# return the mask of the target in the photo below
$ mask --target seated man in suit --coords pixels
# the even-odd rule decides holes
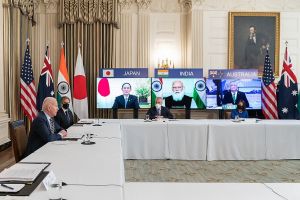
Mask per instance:
[[[28,155],[35,151],[47,143],[51,141],[61,140],[62,138],[67,136],[67,132],[58,125],[52,117],[56,116],[58,110],[57,103],[56,99],[52,97],[48,97],[43,100],[42,110],[38,115],[33,121],[31,127],[28,140],[26,152],[26,155]]]
[[[166,118],[173,119],[173,115],[172,114],[169,110],[168,108],[162,106],[163,98],[159,97],[157,97],[156,100],[156,105],[152,107],[148,110],[146,115],[149,115],[149,118],[152,119],[158,118],[162,116],[164,118]]]
[[[177,80],[172,83],[172,88],[173,94],[165,98],[165,106],[170,109],[171,108],[183,108],[190,109],[192,100],[192,98],[184,94],[184,86],[182,81],[178,80]]]
[[[223,101],[222,100],[223,105],[228,104],[232,104],[236,105],[240,100],[243,100],[245,103],[245,107],[249,107],[249,103],[246,96],[244,92],[242,92],[238,91],[237,81],[232,81],[230,84],[230,90],[228,90],[224,92],[224,96]]]
[[[63,129],[67,129],[68,128],[74,124],[73,118],[73,114],[71,110],[69,109],[70,101],[69,97],[65,96],[64,95],[61,99],[61,107],[58,111],[56,117],[55,115],[55,120]]]
[[[115,99],[114,103],[112,107],[114,109],[124,108],[128,108],[139,109],[139,107],[138,98],[136,96],[132,95],[130,95],[131,89],[131,85],[128,83],[124,83],[121,88],[122,90],[123,95],[117,96]]]

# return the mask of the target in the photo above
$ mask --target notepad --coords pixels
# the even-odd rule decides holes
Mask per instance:
[[[0,182],[7,182],[22,183],[26,183],[33,182],[37,177],[50,163],[25,163],[19,162],[9,168],[3,170],[0,174]]]
[[[15,193],[20,191],[25,185],[26,184],[8,184],[2,185],[1,183],[0,188],[0,192],[11,193]],[[4,187],[7,186],[9,187]]]

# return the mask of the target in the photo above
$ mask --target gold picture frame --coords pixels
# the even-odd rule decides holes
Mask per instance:
[[[280,39],[280,12],[229,12],[229,33],[228,56],[228,65],[229,69],[258,69],[259,75],[262,75],[263,71],[265,55],[266,55],[266,50],[268,47],[271,63],[275,76],[279,76],[279,61]]]

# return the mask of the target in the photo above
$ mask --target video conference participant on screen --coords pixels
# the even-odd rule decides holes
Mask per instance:
[[[114,103],[112,107],[114,109],[131,108],[135,109],[139,109],[139,105],[137,96],[133,95],[130,95],[131,90],[131,86],[130,83],[123,83],[122,87],[121,88],[123,95],[117,96],[115,99]]]
[[[222,100],[223,105],[228,104],[235,104],[235,105],[241,100],[243,100],[245,103],[245,107],[249,107],[249,103],[246,96],[244,92],[238,91],[237,81],[232,81],[230,84],[230,90],[224,91],[224,95],[223,102]]]
[[[156,99],[156,105],[152,107],[148,110],[146,115],[149,115],[149,118],[152,119],[159,118],[161,117],[166,118],[173,119],[173,115],[172,114],[169,110],[169,109],[163,106],[162,107],[163,99],[164,98],[158,97]]]
[[[231,115],[231,119],[242,118],[248,118],[248,113],[245,106],[245,102],[242,100],[240,100],[237,105],[237,108],[233,110],[232,109]]]
[[[165,106],[170,109],[171,108],[176,108],[183,107],[187,109],[190,109],[191,107],[192,98],[184,94],[184,86],[182,81],[178,80],[177,80],[172,83],[172,91],[173,91],[172,95],[169,96],[165,98]]]

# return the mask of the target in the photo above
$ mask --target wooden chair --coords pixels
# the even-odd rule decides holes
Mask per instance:
[[[24,156],[26,149],[28,137],[23,120],[20,120],[16,121],[10,122],[10,135],[12,142],[14,153],[16,163],[17,162],[18,162],[25,157]]]

